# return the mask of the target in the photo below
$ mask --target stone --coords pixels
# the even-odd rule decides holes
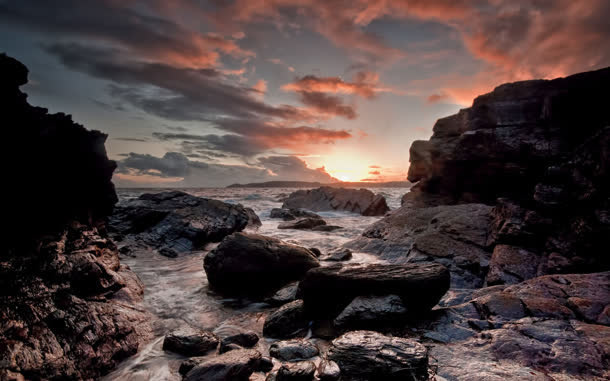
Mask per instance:
[[[314,228],[322,225],[326,225],[326,223],[323,219],[319,218],[302,218],[300,219],[281,223],[278,225],[278,229],[301,229],[305,230]]]
[[[308,326],[309,321],[306,316],[303,300],[299,299],[284,305],[266,317],[263,328],[263,334],[265,337],[280,338],[284,338],[293,337],[302,333]]]
[[[503,244],[495,246],[489,266],[489,271],[486,278],[487,285],[508,284],[516,284],[528,279],[534,278],[537,274],[540,259],[538,255],[530,251],[518,247]]]
[[[195,366],[184,376],[183,380],[188,381],[225,381],[229,380],[242,381],[247,381],[254,371],[258,369],[262,357],[259,351],[251,349],[242,349],[238,350],[233,350],[217,356],[209,358],[199,363]]]
[[[327,358],[337,363],[341,371],[342,377],[349,379],[380,380],[428,380],[428,356],[426,347],[414,340],[403,338],[386,336],[372,331],[350,331],[332,341]]]
[[[182,327],[167,334],[163,342],[163,350],[174,352],[189,357],[202,356],[212,351],[215,351],[219,343],[218,337],[211,332],[202,330],[189,326],[185,327]]]
[[[346,248],[338,248],[328,252],[322,259],[322,260],[327,261],[346,261],[351,259],[352,257],[352,252],[350,249]]]
[[[385,296],[357,296],[334,320],[334,325],[339,329],[368,329],[381,326],[385,327],[389,325],[398,323],[406,317],[408,311],[400,297],[396,295],[389,295]]]
[[[394,294],[401,297],[406,307],[414,313],[426,311],[433,307],[441,298],[449,288],[449,272],[444,266],[431,263],[427,264],[400,264],[334,265],[321,267],[310,270],[299,284],[298,295],[302,296],[307,313],[317,316],[336,317],[355,297],[363,295],[387,295]]]
[[[341,229],[343,229],[343,227],[335,225],[319,225],[309,229],[313,231],[324,232],[329,232]]]
[[[309,359],[318,355],[319,354],[319,350],[315,343],[310,340],[300,339],[293,339],[293,340],[273,342],[269,349],[269,354],[273,357],[283,361],[297,361]]]
[[[318,376],[321,381],[335,381],[339,380],[341,376],[341,372],[339,367],[336,362],[327,360],[322,360],[318,367]]]
[[[315,211],[345,211],[357,213],[367,216],[379,216],[383,215],[390,210],[384,197],[365,189],[354,189],[331,187],[321,187],[316,189],[300,190],[292,193],[284,202],[282,208],[304,208]]]
[[[270,213],[270,218],[279,218],[285,220],[283,221],[288,221],[297,219],[302,218],[313,218],[322,219],[318,214],[308,211],[304,209],[291,209],[277,208],[273,208]]]
[[[293,301],[296,300],[296,295],[298,287],[298,282],[293,283],[289,284],[279,290],[269,298],[264,301],[273,306],[280,306]]]
[[[124,201],[118,204],[109,220],[109,229],[125,237],[125,243],[137,248],[151,248],[159,250],[162,255],[173,257],[180,253],[184,253],[203,248],[208,242],[218,242],[231,233],[241,231],[250,226],[257,227],[262,224],[253,211],[240,205],[227,204],[221,201],[197,197],[178,191],[168,191],[154,194],[144,194],[136,199]]]
[[[282,365],[277,372],[276,381],[313,381],[316,369],[315,362],[307,361],[293,363],[283,364]]]
[[[320,266],[318,260],[312,252],[305,248],[283,242],[277,239],[254,234],[234,233],[226,238],[204,258],[204,267],[211,288],[225,295],[250,295],[257,296],[272,293],[288,283],[301,279],[309,269]]]

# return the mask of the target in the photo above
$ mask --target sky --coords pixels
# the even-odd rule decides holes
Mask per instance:
[[[286,180],[314,181],[405,181],[409,163],[408,149],[413,141],[430,138],[434,121],[471,105],[474,98],[505,82],[542,78],[554,78],[610,66],[610,0],[197,0],[0,0],[0,51],[21,60],[30,70],[30,83],[23,87],[31,104],[72,115],[76,123],[108,133],[107,152],[118,164],[113,180],[118,187],[216,187],[239,183]]]

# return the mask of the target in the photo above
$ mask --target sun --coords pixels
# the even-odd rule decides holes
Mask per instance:
[[[346,182],[350,181],[350,177],[346,175],[341,175],[337,178],[340,180],[344,182]]]

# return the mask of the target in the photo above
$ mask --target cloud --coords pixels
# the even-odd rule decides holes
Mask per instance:
[[[310,107],[317,112],[321,114],[325,114],[331,116],[340,116],[349,119],[354,119],[358,116],[354,107],[343,103],[342,99],[338,97],[325,94],[321,92],[299,92],[299,98],[301,102]]]
[[[451,97],[447,94],[441,93],[439,94],[432,94],[427,97],[427,102],[430,103],[438,103],[449,99]]]
[[[370,165],[369,168],[374,169],[380,169],[381,167],[382,166],[374,165]]]
[[[364,98],[373,98],[378,92],[394,92],[392,89],[378,86],[379,78],[379,73],[360,71],[355,74],[352,82],[348,82],[338,77],[318,77],[314,75],[309,75],[299,78],[294,82],[283,85],[282,89],[286,91],[291,91],[299,93],[308,92],[333,93],[336,94],[353,94],[358,95]]]
[[[287,64],[280,59],[276,58],[270,58],[272,59],[268,59],[267,61],[276,65],[279,65],[284,67],[291,72],[295,72],[295,68]]]
[[[114,180],[118,186],[140,186],[144,185],[153,186],[166,186],[185,187],[189,186],[200,187],[221,187],[237,182],[256,182],[278,180],[294,180],[328,182],[337,181],[322,168],[314,169],[309,168],[303,160],[293,156],[273,156],[260,158],[255,166],[217,164],[191,160],[186,155],[176,152],[168,152],[162,157],[130,153],[125,159],[118,161],[118,167]]]
[[[125,137],[115,137],[117,138],[113,138],[113,140],[131,142],[148,142],[148,140],[146,139],[141,138]]]
[[[367,174],[374,175],[379,175],[382,173],[379,171],[371,171]]]

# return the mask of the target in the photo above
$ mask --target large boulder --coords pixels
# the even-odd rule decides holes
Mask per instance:
[[[2,214],[6,221],[0,247],[0,379],[98,379],[132,354],[150,337],[150,315],[137,306],[143,295],[143,285],[128,267],[120,263],[117,247],[105,232],[104,219],[112,210],[117,198],[111,179],[116,163],[108,159],[104,145],[107,135],[98,131],[91,131],[76,123],[65,113],[50,114],[47,109],[31,106],[18,87],[27,83],[28,69],[15,59],[0,53],[0,100],[5,144],[2,151],[6,179],[19,186],[4,187],[6,201]],[[14,160],[20,157],[28,160]]]
[[[449,272],[444,266],[432,263],[426,264],[399,264],[337,265],[316,268],[309,271],[299,285],[298,295],[303,299],[306,310],[313,315],[320,316],[334,317],[356,297],[366,295],[387,295],[394,294],[401,297],[407,309],[413,313],[425,311],[433,307],[448,290],[450,282]]]
[[[195,365],[183,378],[186,381],[226,381],[230,380],[241,381],[247,381],[252,374],[258,369],[262,357],[259,351],[251,349],[238,349],[221,354],[221,355],[209,358]]]
[[[491,255],[488,243],[493,207],[481,204],[462,204],[417,208],[403,206],[365,229],[362,236],[344,245],[355,251],[370,253],[388,261],[396,263],[413,262],[436,262],[448,267],[451,273],[452,287],[473,288],[483,286]]]
[[[317,211],[345,211],[357,213],[367,216],[378,216],[383,215],[390,210],[384,197],[365,189],[356,189],[329,187],[320,187],[320,188],[308,190],[299,190],[291,194],[284,202],[282,208],[295,209],[302,208]]]
[[[341,371],[342,377],[346,376],[351,380],[365,380],[376,381],[389,380],[422,381],[428,379],[428,356],[426,347],[414,340],[403,338],[386,336],[376,332],[368,331],[351,331],[332,341],[327,357],[338,364]]]
[[[125,237],[124,244],[131,245],[148,246],[170,256],[174,253],[181,253],[199,249],[209,242],[218,242],[231,233],[241,231],[248,226],[260,226],[261,222],[253,211],[240,205],[227,204],[221,201],[197,197],[178,191],[169,191],[153,194],[144,194],[136,199],[124,201],[118,204],[114,213],[109,220],[109,227],[120,236]]]
[[[206,255],[204,262],[204,267],[210,286],[217,291],[229,295],[261,295],[275,291],[291,281],[300,280],[308,270],[319,266],[319,261],[311,251],[305,248],[283,242],[277,239],[254,234],[234,233],[223,240],[216,248]]]

